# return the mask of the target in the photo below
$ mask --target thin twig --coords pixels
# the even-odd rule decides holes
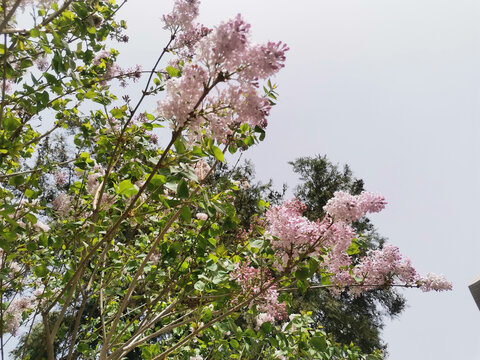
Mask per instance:
[[[3,1],[3,4],[2,4],[4,12],[4,18],[0,24],[0,33],[3,33],[4,28],[5,28],[19,6],[21,4],[22,0],[16,0],[16,1],[12,6],[12,7],[7,15],[6,12],[6,1]]]

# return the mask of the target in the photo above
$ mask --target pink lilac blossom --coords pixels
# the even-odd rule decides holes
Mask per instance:
[[[250,25],[243,20],[239,13],[235,18],[216,26],[210,34],[199,41],[195,55],[199,62],[203,63],[211,70],[210,75],[216,75],[218,71],[234,72],[238,69],[240,65],[244,63],[249,35]]]
[[[256,328],[257,332],[259,330],[261,325],[266,322],[274,323],[275,321],[275,317],[272,315],[268,313],[260,313],[256,316],[255,320],[256,324]]]
[[[265,321],[282,320],[288,316],[285,303],[280,303],[278,300],[278,293],[276,285],[271,285],[273,280],[267,270],[252,267],[246,263],[243,263],[236,268],[230,275],[230,280],[234,280],[242,289],[242,295],[246,295],[250,296],[259,294],[263,291],[264,293],[258,296],[256,301],[258,311],[263,315],[259,318]],[[257,319],[257,324],[259,323],[259,319]],[[264,320],[268,318],[272,320]]]
[[[266,78],[275,74],[285,63],[285,52],[289,49],[284,44],[270,42],[264,45],[252,45],[249,41],[249,25],[238,15],[234,19],[220,24],[211,30],[198,25],[176,35],[181,38],[186,50],[177,49],[181,42],[176,42],[173,46],[180,56],[171,66],[178,67],[184,53],[188,53],[190,58],[182,71],[180,77],[168,79],[166,86],[166,97],[158,103],[158,112],[163,117],[174,121],[174,125],[177,129],[188,125],[190,131],[188,136],[192,141],[206,135],[214,138],[220,143],[225,143],[227,139],[240,124],[246,123],[252,126],[266,127],[271,106],[269,100],[259,94],[257,80]],[[177,19],[179,28],[184,28],[183,20]]]
[[[38,220],[37,221],[33,226],[33,228],[37,231],[47,232],[50,231],[50,227],[42,222]]]
[[[259,95],[258,91],[252,84],[246,83],[242,83],[239,85],[233,85],[221,90],[217,94],[209,96],[207,99],[212,108],[221,109],[220,111],[208,113],[204,116],[210,121],[210,131],[215,138],[224,138],[229,132],[231,128],[242,123],[247,123],[253,127],[258,126],[264,129],[267,125],[267,118],[271,110],[271,106],[268,100],[264,97]]]
[[[12,87],[13,82],[10,80],[3,80],[2,83],[2,87],[5,87],[5,92],[8,93],[12,90],[13,86]]]
[[[197,128],[199,125],[200,118],[194,116],[194,112],[197,108],[201,97],[204,92],[208,79],[205,69],[195,64],[189,64],[184,67],[180,78],[173,78],[168,81],[166,85],[167,97],[158,103],[158,112],[164,117],[170,119],[174,119],[179,126],[182,128],[189,119],[197,123]]]
[[[61,216],[66,216],[70,212],[71,204],[71,197],[64,193],[60,193],[57,197],[52,203],[52,208]]]
[[[295,199],[286,202],[281,206],[274,206],[268,210],[266,216],[268,224],[267,229],[268,233],[274,237],[271,243],[274,250],[276,259],[274,265],[278,270],[283,271],[288,265],[290,270],[295,269],[294,262],[301,255],[314,256],[321,255],[323,260],[321,266],[330,276],[330,281],[335,286],[330,289],[334,294],[339,295],[347,286],[353,295],[382,286],[398,285],[417,286],[425,291],[434,290],[451,290],[451,284],[442,276],[430,274],[423,278],[419,276],[409,260],[404,258],[397,247],[387,244],[382,249],[372,250],[354,264],[351,257],[347,252],[352,243],[355,233],[349,222],[358,220],[368,212],[376,212],[382,210],[386,203],[382,196],[366,192],[356,196],[341,192],[336,192],[334,198],[324,207],[328,214],[322,221],[312,222],[302,216],[306,205]]]
[[[14,278],[17,274],[21,272],[22,268],[21,265],[14,261],[8,261],[5,263],[5,267],[8,267],[10,271],[9,272],[9,276],[10,278]],[[0,268],[3,268],[4,264],[3,266],[4,253],[3,249],[0,249]]]
[[[58,186],[62,186],[65,185],[67,179],[67,175],[65,173],[61,172],[57,172],[54,176],[56,185]]]
[[[165,24],[164,29],[169,29],[175,32],[179,28],[185,31],[187,31],[193,27],[192,23],[194,19],[198,16],[199,12],[198,6],[200,2],[197,0],[175,0],[174,5],[173,11],[169,14],[163,16],[163,20]]]
[[[86,189],[89,194],[93,195],[95,194],[97,189],[100,184],[97,180],[101,177],[104,176],[105,172],[103,168],[99,165],[95,163],[95,165],[93,169],[94,172],[89,174],[87,177],[87,182]]]
[[[202,181],[207,175],[210,172],[211,168],[207,162],[203,159],[200,159],[194,166],[195,175],[198,177],[199,181]]]
[[[117,77],[120,82],[120,86],[124,87],[128,86],[127,79],[131,79],[133,82],[137,82],[141,77],[142,73],[142,66],[137,64],[135,67],[130,68],[126,69],[126,70],[115,64],[114,65],[115,69],[111,69],[111,74],[105,76],[107,79],[113,77]]]
[[[248,55],[245,57],[249,59],[249,65],[247,65],[241,74],[242,77],[249,80],[266,79],[276,73],[285,66],[286,57],[285,54],[289,49],[287,45],[280,42],[275,43],[273,42],[268,42],[267,44],[257,45],[254,46],[248,50]]]
[[[22,318],[22,313],[27,310],[31,308],[32,304],[32,297],[21,297],[15,299],[11,301],[8,307],[5,312],[5,324],[6,331],[16,337]]]
[[[189,29],[182,32],[175,38],[175,41],[171,48],[171,49],[176,50],[180,58],[190,59],[194,56],[196,44],[204,37],[211,33],[212,29],[200,24],[197,24]]]
[[[152,143],[156,145],[157,143],[158,145],[158,135],[154,133],[152,133],[148,134],[150,135],[150,139],[152,142]]]
[[[302,253],[308,251],[311,256],[316,255],[321,248],[321,243],[322,236],[329,228],[328,218],[318,222],[313,222],[301,215],[306,208],[305,204],[296,199],[285,201],[282,206],[273,206],[267,211],[266,216],[268,224],[267,229],[268,233],[276,238],[272,240],[272,246],[276,253],[276,260],[275,265],[277,269],[282,270]],[[331,239],[334,236],[332,231]]]
[[[46,55],[38,57],[35,61],[35,64],[39,70],[43,72],[47,70],[49,66],[49,61]]]
[[[94,65],[99,66],[102,62],[102,60],[108,60],[110,57],[110,52],[106,51],[107,50],[102,50],[101,52],[96,55],[92,62],[93,64]]]
[[[105,70],[99,82],[100,85],[106,85],[106,83],[112,79],[121,75],[123,70],[119,65],[115,63],[111,59],[111,55],[109,51],[103,50],[93,59],[92,63],[96,66],[104,66]]]
[[[440,275],[432,273],[427,273],[424,277],[420,278],[418,282],[421,284],[420,289],[425,292],[432,291],[439,291],[452,290],[452,283],[446,279],[444,275]]]
[[[387,244],[381,249],[369,251],[353,269],[353,274],[357,279],[357,281],[361,286],[350,291],[357,292],[373,289],[386,284],[392,284],[397,280],[405,284],[410,284],[416,281],[418,276],[409,259],[404,259],[398,248],[392,244]]]
[[[385,199],[380,195],[368,192],[363,192],[359,195],[352,195],[342,191],[338,191],[334,193],[334,197],[330,199],[324,207],[325,212],[327,213],[336,220],[340,220],[352,222],[358,220],[369,212],[379,212],[385,207],[386,203]]]

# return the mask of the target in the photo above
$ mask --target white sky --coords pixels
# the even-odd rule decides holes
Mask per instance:
[[[287,162],[301,156],[327,155],[330,161],[349,164],[357,176],[364,179],[368,190],[381,192],[390,203],[385,211],[373,218],[379,231],[411,258],[419,271],[443,273],[454,283],[454,291],[449,293],[422,293],[417,290],[404,291],[410,307],[384,330],[384,338],[388,342],[391,360],[429,360],[479,360],[480,314],[466,286],[480,271],[480,243],[475,232],[480,213],[479,118],[480,8],[474,0],[318,0],[314,1],[298,0],[203,0],[200,21],[210,26],[241,13],[252,25],[253,38],[257,41],[282,40],[291,47],[286,67],[275,80],[279,85],[280,99],[270,118],[266,141],[248,154],[256,166],[258,178],[265,180],[272,178],[279,188],[284,181],[292,188],[297,181]],[[166,37],[159,19],[163,13],[170,11],[173,1],[130,0],[120,14],[129,24],[130,43],[121,48],[123,63],[132,65],[138,63],[149,69],[164,46]]]

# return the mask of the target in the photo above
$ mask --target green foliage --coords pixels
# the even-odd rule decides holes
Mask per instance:
[[[248,184],[254,173],[249,165],[234,171],[227,170],[224,154],[246,150],[264,139],[265,129],[245,123],[231,127],[226,143],[205,136],[198,139],[174,119],[158,118],[144,109],[144,98],[162,93],[169,78],[182,78],[182,69],[169,66],[160,72],[155,65],[136,105],[127,97],[119,98],[110,81],[117,80],[127,86],[128,76],[123,73],[112,73],[119,51],[105,47],[107,39],[122,39],[125,22],[114,19],[121,5],[112,0],[73,0],[33,12],[36,26],[26,30],[11,29],[14,19],[7,21],[1,30],[7,35],[0,52],[0,71],[4,74],[0,114],[0,253],[1,336],[5,338],[23,324],[26,330],[12,355],[15,359],[158,359],[162,358],[185,359],[196,356],[217,359],[283,358],[328,359],[379,359],[379,352],[339,343],[315,324],[319,314],[300,310],[283,323],[256,322],[261,310],[257,303],[270,287],[276,286],[290,313],[299,304],[292,292],[308,294],[311,281],[318,275],[328,282],[328,275],[319,271],[318,260],[301,256],[281,272],[273,267],[274,254],[261,214],[284,195],[271,189],[271,184]],[[259,290],[246,290],[231,277],[243,263],[260,270]],[[275,86],[269,80],[263,90],[272,105],[276,99]],[[173,52],[174,33],[158,60]],[[155,145],[156,130],[169,139],[163,144]],[[366,241],[361,240],[351,253],[361,252]],[[204,84],[203,100],[214,87]],[[206,115],[196,108],[187,116]],[[200,125],[195,131],[204,135],[208,131]],[[7,80],[13,88],[6,92]]]

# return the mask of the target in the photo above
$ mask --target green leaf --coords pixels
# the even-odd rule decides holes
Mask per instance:
[[[150,182],[150,184],[151,184],[156,187],[160,186],[166,183],[167,182],[167,178],[163,175],[157,174],[155,174]]]
[[[314,348],[320,351],[325,351],[327,347],[327,343],[325,337],[315,336],[310,339],[310,343],[312,346]]]
[[[8,241],[13,241],[17,239],[18,234],[14,232],[6,232],[2,233],[2,236]]]
[[[33,214],[29,213],[25,214],[24,216],[28,222],[32,223],[30,224],[35,224],[37,223],[37,219]]]
[[[19,175],[18,175],[9,179],[9,184],[13,186],[19,186],[23,184],[25,180],[23,176]]]
[[[308,261],[309,275],[310,277],[313,276],[318,268],[319,264],[317,260],[313,258],[310,258]]]
[[[37,28],[33,28],[30,32],[30,37],[31,35],[34,39],[35,38],[39,37],[40,33],[38,29]]]
[[[224,156],[222,151],[221,150],[221,149],[214,145],[213,144],[212,149],[213,153],[216,159],[222,162],[225,162]]]
[[[9,116],[5,118],[4,119],[3,124],[3,128],[8,131],[13,131],[17,129],[21,124],[21,122],[15,117]]]
[[[3,238],[0,238],[0,248],[3,249],[3,250],[8,252],[10,250],[10,246],[8,242]]]
[[[189,196],[189,191],[187,183],[183,179],[178,183],[177,188],[177,196],[180,198],[188,198]]]
[[[267,321],[269,322],[266,322],[262,323],[261,328],[261,329],[264,333],[268,334],[273,330],[273,326],[272,326],[271,322]]]
[[[25,195],[27,198],[31,198],[35,193],[33,190],[29,189],[25,190]]]
[[[194,288],[199,291],[203,291],[205,288],[205,283],[202,281],[201,280],[197,281],[194,285]]]
[[[48,267],[44,264],[43,264],[36,266],[34,269],[34,274],[38,277],[45,277],[48,273],[49,272]]]
[[[297,283],[297,287],[301,292],[303,294],[305,293],[309,286],[309,283],[306,281],[298,280]]]
[[[179,77],[180,75],[180,71],[177,69],[170,66],[167,66],[166,69],[167,73],[172,77]]]
[[[209,322],[211,320],[212,316],[212,309],[211,311],[210,307],[206,307],[204,310],[202,317],[202,321],[205,323]]]
[[[300,267],[295,273],[295,277],[299,280],[306,280],[309,276],[310,272],[308,268],[304,267]]]
[[[142,127],[148,131],[154,130],[153,129],[153,125],[151,123],[145,122],[143,124],[142,122]]]
[[[110,111],[110,112],[114,118],[118,119],[122,119],[123,118],[125,114],[123,110],[121,109],[115,108]]]
[[[258,249],[260,249],[262,248],[264,244],[264,240],[258,239],[254,240],[250,240],[250,247]]]
[[[191,212],[190,208],[187,206],[183,206],[180,211],[180,216],[184,222],[189,223],[191,220],[192,215]]]
[[[180,138],[179,138],[175,140],[174,144],[176,151],[180,154],[182,154],[186,152],[186,147],[182,139]]]
[[[360,253],[360,247],[357,242],[358,241],[353,240],[351,244],[347,250],[347,254],[350,255],[354,255]]]
[[[118,194],[123,195],[130,197],[138,193],[138,187],[132,183],[130,179],[128,179],[123,181],[118,185],[117,192]]]
[[[239,342],[236,340],[232,338],[229,342],[231,346],[235,349],[238,349],[240,346]]]

